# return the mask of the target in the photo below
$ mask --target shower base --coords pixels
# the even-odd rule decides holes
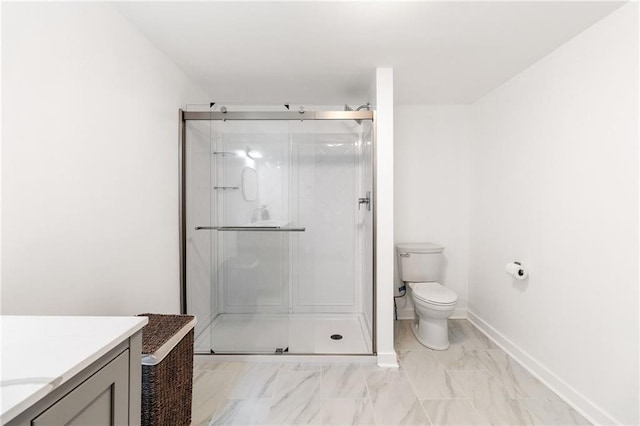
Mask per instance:
[[[199,354],[205,353],[228,354],[234,353],[247,354],[274,354],[278,353],[287,354],[372,354],[372,346],[364,316],[360,314],[265,314],[219,314],[210,325],[196,336],[195,351]]]

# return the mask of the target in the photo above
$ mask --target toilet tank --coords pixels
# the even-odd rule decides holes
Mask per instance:
[[[431,282],[440,280],[444,247],[430,243],[400,243],[396,247],[400,279],[405,282]]]

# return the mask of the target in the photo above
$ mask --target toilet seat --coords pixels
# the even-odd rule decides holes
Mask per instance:
[[[457,302],[457,295],[454,291],[443,286],[437,282],[423,282],[419,283],[410,283],[410,286],[413,292],[415,298],[425,303],[441,306],[446,306],[455,305]]]

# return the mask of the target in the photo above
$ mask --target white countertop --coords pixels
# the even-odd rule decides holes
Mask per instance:
[[[0,316],[1,341],[0,368],[0,421],[4,424],[34,404],[60,385],[68,380],[115,347],[143,328],[148,321],[147,317],[88,317]]]

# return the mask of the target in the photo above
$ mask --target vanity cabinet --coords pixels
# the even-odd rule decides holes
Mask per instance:
[[[79,426],[92,426],[141,425],[141,363],[142,331],[138,330],[132,335],[124,338],[114,347],[102,355],[94,357],[95,361],[88,361],[79,368],[77,373],[58,381],[52,381],[44,391],[45,395],[39,398],[8,421],[1,424],[9,426],[58,426],[62,425]],[[38,380],[33,375],[31,380]]]

